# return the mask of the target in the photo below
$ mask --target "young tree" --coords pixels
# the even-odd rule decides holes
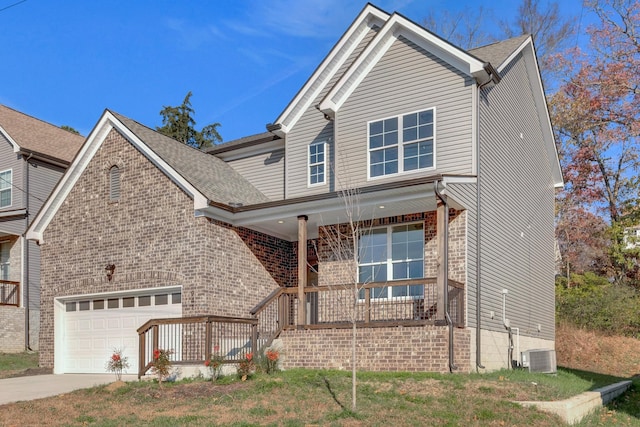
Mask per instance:
[[[342,288],[346,294],[345,300],[338,305],[345,307],[343,315],[347,316],[352,327],[351,348],[352,374],[352,411],[357,408],[357,323],[361,314],[358,309],[360,304],[360,291],[363,285],[360,281],[359,273],[357,267],[359,263],[358,242],[361,235],[367,231],[366,225],[363,221],[359,200],[359,190],[354,188],[340,190],[340,196],[343,203],[346,222],[340,225],[320,227],[320,238],[326,246],[326,250],[318,254],[325,260],[343,265],[344,277],[345,282],[336,286]]]
[[[193,93],[190,90],[185,97],[183,103],[179,106],[175,107],[171,106],[164,106],[160,113],[162,117],[163,126],[155,128],[158,132],[177,140],[187,145],[200,149],[212,146],[219,142],[222,142],[222,138],[217,130],[221,123],[215,123],[207,125],[200,131],[195,129],[194,111],[191,105],[190,99]]]

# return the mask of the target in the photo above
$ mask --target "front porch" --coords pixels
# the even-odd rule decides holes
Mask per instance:
[[[238,230],[249,229],[277,236],[291,245],[288,269],[291,280],[276,289],[249,312],[251,318],[227,319],[211,316],[196,318],[171,319],[168,323],[181,326],[148,328],[141,332],[140,376],[149,368],[151,350],[158,344],[180,342],[173,357],[175,363],[201,365],[216,352],[225,357],[227,363],[235,363],[242,354],[260,352],[278,338],[283,346],[283,367],[334,367],[346,369],[350,364],[350,353],[342,353],[349,345],[354,325],[358,335],[359,357],[384,359],[382,364],[371,358],[364,369],[432,371],[469,370],[470,335],[465,326],[467,264],[467,213],[463,206],[442,193],[442,182],[436,179],[397,189],[384,190],[384,198],[372,192],[340,196],[323,202],[323,207],[312,205],[321,201],[313,199],[258,213],[251,208],[239,207],[233,226]],[[255,241],[249,240],[253,252],[267,269],[270,260]],[[291,214],[312,208],[316,211],[313,215]],[[193,321],[199,322],[200,326],[193,328]]]
[[[187,365],[201,366],[215,354],[223,356],[226,363],[236,363],[248,353],[260,353],[276,339],[280,339],[283,356],[281,363],[284,368],[298,367],[347,369],[350,365],[350,342],[354,321],[356,327],[359,364],[366,370],[396,370],[448,372],[452,360],[456,370],[467,371],[469,364],[469,331],[464,328],[464,284],[449,280],[447,299],[451,324],[445,319],[438,319],[438,295],[436,277],[400,281],[304,288],[303,304],[299,304],[299,288],[279,288],[252,309],[250,318],[233,318],[217,316],[202,316],[151,320],[139,328],[139,377],[145,375],[151,366],[153,350],[159,348],[172,350],[171,360],[176,366]],[[421,295],[387,299],[374,297],[383,289],[406,289],[410,286],[421,291]],[[299,313],[301,306],[305,314],[301,324]],[[450,361],[449,352],[451,348],[455,349]]]

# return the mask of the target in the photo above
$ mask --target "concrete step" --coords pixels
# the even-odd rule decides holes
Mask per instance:
[[[625,380],[620,382],[578,395],[571,398],[560,401],[533,401],[515,402],[526,407],[535,407],[540,410],[556,414],[569,424],[573,424],[579,422],[582,418],[626,392],[633,382],[629,380]]]

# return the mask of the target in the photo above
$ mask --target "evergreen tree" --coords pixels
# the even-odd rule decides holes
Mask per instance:
[[[212,146],[223,141],[217,129],[221,123],[214,123],[203,127],[201,131],[195,129],[194,111],[191,105],[190,98],[193,92],[189,91],[185,97],[183,103],[177,107],[169,106],[164,106],[160,113],[162,117],[163,126],[155,128],[157,131],[167,136],[177,140],[187,145],[200,149]]]

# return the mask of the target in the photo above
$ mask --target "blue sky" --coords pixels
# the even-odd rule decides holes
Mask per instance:
[[[197,129],[212,122],[221,122],[219,130],[225,141],[265,131],[265,124],[274,121],[364,6],[366,2],[346,0],[135,0],[113,0],[106,2],[79,0],[0,0],[0,48],[2,60],[0,67],[0,103],[56,125],[70,125],[87,136],[106,107],[153,128],[161,124],[160,110],[166,105],[179,105],[189,90],[193,92],[192,105],[196,112]],[[466,10],[472,17],[478,5],[478,1],[412,0],[384,0],[372,3],[388,12],[397,11],[420,24],[431,9]],[[496,0],[490,3],[495,18],[511,19],[516,13],[517,1]],[[560,1],[563,13],[580,14],[580,0]],[[493,23],[487,22],[487,29],[490,33]]]

